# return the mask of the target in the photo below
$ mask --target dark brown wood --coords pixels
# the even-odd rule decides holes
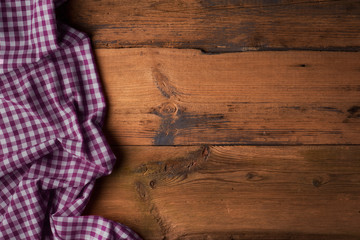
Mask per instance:
[[[109,104],[108,121],[106,125],[112,143],[122,145],[186,145],[209,144],[290,145],[309,144],[360,144],[360,53],[316,52],[254,52],[208,55],[195,50],[157,49],[98,49],[96,53]]]
[[[90,35],[93,43],[109,107],[105,132],[119,160],[112,175],[99,180],[85,214],[96,214],[126,224],[147,240],[249,239],[307,239],[325,240],[342,239],[351,240],[360,239],[360,146],[352,146],[360,143],[360,52],[360,1],[300,0],[138,0],[69,0],[57,16]],[[242,145],[283,145],[279,146],[209,146],[205,144]],[[237,52],[263,50],[267,52],[255,52],[212,55],[207,53]],[[327,50],[333,52],[297,51],[271,51],[267,50]],[[180,48],[184,50],[160,49],[152,47]],[[136,48],[132,49],[102,49],[98,48]],[[160,147],[151,145],[173,145]]]
[[[158,0],[70,0],[63,10],[68,15],[58,14],[72,25],[85,32],[89,33],[96,48],[152,47],[195,48],[210,52],[242,51],[255,50],[282,49],[335,50],[358,51],[360,46],[360,2],[356,0],[331,1],[323,0],[261,0],[257,1],[239,0]]]
[[[132,147],[114,147],[114,150],[121,159],[111,175],[100,180],[86,214],[97,214],[124,223],[136,230],[146,239],[221,239],[331,239],[360,239],[360,146],[242,146],[212,147],[207,146],[173,147],[135,146]]]

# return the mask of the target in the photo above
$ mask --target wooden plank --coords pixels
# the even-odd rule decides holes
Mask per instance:
[[[311,0],[307,1],[299,0],[259,0],[255,1],[241,0],[146,0],[135,1],[131,0],[71,0],[64,9],[65,14],[58,14],[74,26],[90,34],[96,48],[117,48],[153,46],[179,48],[195,48],[210,52],[238,51],[280,49],[302,49],[359,50],[360,44],[360,2],[356,0],[330,1],[320,0]]]
[[[98,49],[96,53],[109,104],[108,121],[106,125],[112,142],[121,145],[185,145],[208,144],[249,144],[254,145],[263,144],[267,145],[286,144],[294,145],[303,144],[360,144],[360,53],[328,52],[251,52],[208,55],[196,50],[159,49]]]
[[[100,215],[127,224],[138,232],[146,239],[258,239],[360,239],[360,146],[217,146],[213,147],[203,146],[164,147],[148,146],[113,147],[120,160],[112,175],[100,180],[86,213]]]

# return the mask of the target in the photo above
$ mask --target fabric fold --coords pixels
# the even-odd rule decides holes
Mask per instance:
[[[110,174],[115,162],[115,157],[107,143],[102,131],[106,105],[97,71],[95,65],[89,38],[83,33],[56,21],[55,8],[65,1],[41,0],[0,0],[0,185],[0,239],[117,239],[141,239],[137,234],[122,224],[97,216],[80,216],[88,201],[96,179],[102,176]]]

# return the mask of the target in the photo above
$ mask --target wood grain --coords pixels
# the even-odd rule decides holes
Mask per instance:
[[[255,239],[279,240],[300,239],[305,240],[360,239],[360,145],[360,61],[360,1],[354,0],[159,0],[70,0],[58,12],[58,17],[91,36],[109,107],[105,131],[116,155],[120,159],[111,175],[100,180],[85,213],[99,215],[126,224],[148,240],[182,240],[214,239],[218,240]],[[133,48],[129,49],[103,49],[99,48]],[[312,50],[308,51],[286,51],[282,50]],[[231,146],[227,145],[254,145],[250,146]],[[225,53],[255,51],[243,53]]]
[[[312,239],[360,239],[360,146],[204,146],[178,147],[128,146],[113,148],[121,160],[111,175],[100,180],[86,214],[96,214],[124,223],[136,230],[146,239]]]
[[[358,51],[360,46],[360,2],[355,0],[332,1],[306,0],[260,0],[256,1],[240,0],[141,0],[137,1],[129,0],[70,0],[65,9],[67,16],[62,17],[72,25],[83,31],[89,33],[96,48],[157,47],[186,48],[194,48],[209,52],[219,52],[278,49],[335,50]]]
[[[106,127],[109,131],[109,138],[114,144],[123,145],[186,145],[209,144],[291,145],[312,144],[360,144],[360,70],[359,53],[329,52],[254,52],[208,55],[196,50],[154,49],[98,49],[96,53],[109,104],[108,120]]]

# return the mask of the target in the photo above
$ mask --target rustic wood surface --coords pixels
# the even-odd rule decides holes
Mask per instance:
[[[90,34],[95,47],[100,48],[157,46],[162,47],[195,48],[210,52],[238,51],[276,49],[296,49],[359,50],[360,32],[360,1],[348,0],[337,1],[315,0],[259,0],[253,1],[243,0],[106,0],[70,0],[65,8],[67,15],[63,17],[72,25]]]
[[[356,0],[141,0],[69,0],[58,12],[58,17],[75,27],[89,34],[92,40],[109,107],[105,131],[112,148],[119,159],[112,175],[98,181],[92,198],[84,214],[100,215],[130,226],[146,240],[194,240],[307,239],[360,239],[360,60],[360,1]]]
[[[203,146],[165,147],[141,146],[126,147],[112,146],[121,159],[111,175],[102,179],[98,183],[96,193],[85,214],[97,214],[126,224],[136,230],[146,239],[285,239],[360,239],[360,146]]]
[[[124,145],[186,145],[209,144],[263,144],[267,145],[284,144],[360,144],[360,53],[314,52],[289,51],[285,52],[255,52],[208,55],[196,50],[154,49],[98,49],[96,53],[109,104],[109,110],[107,128],[112,140]]]

